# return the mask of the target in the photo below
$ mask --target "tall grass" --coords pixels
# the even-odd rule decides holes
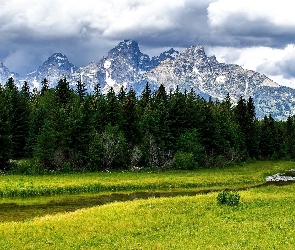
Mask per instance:
[[[284,171],[295,167],[295,162],[258,162],[241,166],[234,166],[226,168],[203,169],[199,169],[195,171],[180,171],[150,172],[140,172],[136,173],[132,172],[96,173],[63,174],[59,175],[44,175],[40,176],[18,175],[4,175],[0,176],[0,197],[26,197],[63,194],[67,194],[88,193],[128,191],[126,192],[153,190],[184,189],[193,189],[200,190],[209,189],[238,188],[263,183],[266,175]]]
[[[294,249],[295,243],[295,222],[294,197],[295,185],[279,187],[272,186],[240,192],[242,200],[237,207],[219,206],[216,201],[216,193],[191,197],[163,198],[153,198],[146,200],[138,200],[131,202],[119,202],[97,207],[79,210],[72,213],[62,213],[52,216],[47,216],[29,221],[14,223],[0,223],[0,243],[1,249]]]

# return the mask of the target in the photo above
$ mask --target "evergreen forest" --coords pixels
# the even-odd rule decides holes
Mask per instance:
[[[41,90],[33,89],[31,92],[28,83],[24,82],[22,88],[18,89],[13,78],[9,78],[7,82],[0,87],[0,165],[1,171],[17,169],[17,164],[20,160],[27,159],[36,172],[45,172],[56,171],[67,172],[78,171],[133,170],[152,168],[195,169],[199,167],[221,167],[250,159],[286,159],[290,160],[295,159],[295,117],[290,117],[285,121],[275,121],[270,114],[261,120],[256,119],[254,102],[251,97],[246,100],[242,96],[234,106],[229,93],[224,100],[205,100],[191,91],[180,92],[178,88],[173,92],[168,92],[162,84],[156,91],[152,91],[147,83],[142,93],[138,97],[133,89],[127,90],[122,88],[117,95],[111,87],[107,94],[102,94],[98,84],[93,93],[87,93],[83,82],[78,81],[75,89],[71,89],[66,78],[60,80],[55,88],[49,88],[48,80],[44,79],[41,84]],[[26,173],[29,169],[23,168],[18,168],[18,172]]]

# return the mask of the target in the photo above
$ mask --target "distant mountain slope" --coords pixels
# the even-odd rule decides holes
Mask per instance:
[[[202,46],[197,46],[183,50],[173,59],[164,61],[146,74],[147,81],[157,85],[161,83],[168,89],[174,90],[178,85],[181,90],[188,89],[194,89],[196,93],[202,94],[206,94],[214,98],[221,100],[229,93],[233,101],[237,101],[242,96],[247,99],[252,95],[256,108],[257,116],[262,119],[264,115],[270,114],[277,119],[285,119],[290,115],[295,114],[295,90],[287,87],[282,87],[264,75],[254,71],[244,69],[237,65],[219,63],[215,57],[207,57]]]
[[[18,84],[18,80],[19,76],[16,74],[10,71],[9,70],[7,67],[6,68],[1,60],[0,63],[0,84],[4,85],[10,77],[13,77],[16,81]]]
[[[147,81],[154,91],[162,84],[166,87],[167,92],[175,90],[177,85],[181,91],[193,89],[198,94],[203,97],[222,100],[228,92],[235,103],[241,95],[245,98],[253,97],[256,108],[257,116],[262,119],[264,115],[271,114],[276,120],[285,119],[290,115],[295,115],[295,90],[287,87],[283,87],[273,81],[264,75],[254,71],[245,69],[238,65],[219,63],[214,56],[208,57],[205,52],[203,46],[193,46],[179,52],[171,49],[152,58],[141,52],[137,42],[130,40],[124,40],[108,52],[107,56],[101,58],[98,63],[92,62],[87,66],[79,68],[70,63],[66,56],[59,53],[54,54],[35,71],[28,74],[22,79],[28,81],[31,86],[40,88],[41,81],[45,78],[49,80],[50,87],[54,87],[60,79],[66,77],[70,83],[71,87],[75,88],[77,80],[82,80],[86,85],[89,92],[93,91],[96,85],[99,84],[103,93],[107,93],[112,87],[117,93],[122,86],[127,89],[132,88],[140,95]],[[0,75],[2,82],[6,82],[9,76],[13,75],[1,62],[0,67]]]
[[[48,80],[50,87],[54,87],[60,79],[61,79],[65,77],[70,80],[72,79],[72,74],[79,68],[70,63],[68,59],[65,55],[64,55],[60,53],[56,53],[51,56],[38,69],[26,75],[24,80],[25,80],[29,83],[31,87],[35,87],[39,89],[41,85],[41,81],[45,78]]]

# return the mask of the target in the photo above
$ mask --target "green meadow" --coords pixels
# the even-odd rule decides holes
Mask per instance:
[[[2,197],[0,205],[1,215],[8,218],[0,218],[0,249],[294,249],[295,245],[295,184],[278,186],[274,185],[263,186],[266,176],[281,172],[295,167],[295,162],[279,162],[259,162],[216,169],[199,169],[195,171],[129,172],[97,173],[31,176],[4,175],[0,177],[0,190]],[[239,189],[240,203],[236,206],[219,205],[216,200],[218,192],[224,189]],[[115,195],[131,195],[132,199],[123,202]],[[95,202],[102,197],[115,197],[102,204]],[[156,197],[162,194],[178,193],[183,195],[172,197]],[[147,193],[151,196],[142,198],[131,194],[142,194]],[[20,212],[31,214],[26,217],[18,218]],[[197,192],[187,196],[185,192]],[[50,211],[56,209],[55,213]]]

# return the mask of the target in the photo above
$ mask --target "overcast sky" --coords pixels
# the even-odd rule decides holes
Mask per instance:
[[[245,68],[255,70],[268,76],[279,84],[295,87],[295,25],[294,2],[290,0],[146,0],[73,0],[69,1],[59,0],[0,0],[0,58],[10,70],[21,74],[25,74],[38,68],[48,57],[57,52],[64,53],[75,66],[85,66],[92,61],[98,62],[112,48],[124,39],[132,39],[138,41],[141,51],[151,56],[156,55],[172,47],[180,49],[195,45],[203,45],[208,56],[215,55],[220,62],[239,64]]]

